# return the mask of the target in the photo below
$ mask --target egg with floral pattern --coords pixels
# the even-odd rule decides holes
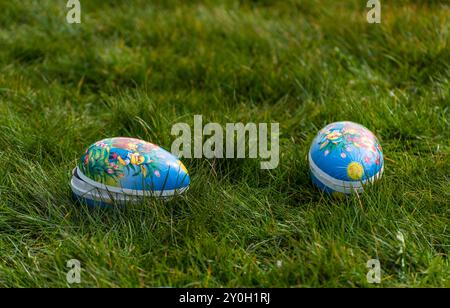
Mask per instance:
[[[372,132],[363,126],[352,122],[344,121],[330,124],[321,130],[314,139],[309,152],[309,164],[313,183],[322,190],[329,193],[337,192],[342,193],[349,194],[353,192],[362,192],[365,184],[373,182],[381,177],[384,167],[384,160],[381,146],[378,140]]]
[[[168,197],[182,193],[187,190],[190,184],[190,179],[187,169],[180,160],[169,152],[158,146],[142,140],[131,138],[118,137],[101,140],[91,145],[85,152],[80,159],[72,177],[72,191],[78,197],[84,197],[87,201],[99,202],[107,205],[114,201],[121,203],[130,202],[135,203],[145,197]]]

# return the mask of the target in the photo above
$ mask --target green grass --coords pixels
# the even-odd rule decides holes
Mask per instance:
[[[367,260],[378,257],[382,267],[382,287],[450,287],[450,207],[449,111],[450,101],[450,8],[447,1],[382,1],[382,25],[367,24],[365,1],[151,1],[82,1],[82,25],[70,25],[65,22],[65,1],[0,1],[0,287],[66,287],[66,261],[76,258],[82,262],[82,287],[151,287],[155,286],[198,287],[366,287]],[[187,196],[164,203],[153,199],[139,206],[108,210],[91,210],[72,201],[69,184],[71,168],[87,146],[105,137],[130,136],[145,139],[169,149],[175,137],[170,135],[172,125],[179,122],[193,123],[193,114],[202,114],[204,122],[280,122],[281,165],[273,171],[260,170],[258,160],[228,160],[184,159],[193,180]],[[322,126],[337,120],[351,120],[369,127],[380,139],[386,159],[384,179],[361,195],[337,200],[320,193],[310,183],[306,156],[313,137]],[[399,231],[405,236],[404,244],[396,238]]]

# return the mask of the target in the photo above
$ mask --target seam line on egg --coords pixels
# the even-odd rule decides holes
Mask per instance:
[[[180,194],[184,192],[188,189],[188,186],[182,188],[170,190],[166,190],[144,191],[121,188],[111,186],[98,183],[85,176],[77,166],[75,169],[77,173],[81,180],[94,187],[102,190],[114,193],[124,194],[134,196],[138,196],[142,197],[147,196],[159,196],[163,197],[168,196],[172,196],[176,194]]]

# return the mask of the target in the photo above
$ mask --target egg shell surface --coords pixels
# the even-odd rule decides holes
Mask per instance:
[[[132,138],[119,137],[117,138],[110,138],[99,141],[90,146],[85,152],[79,161],[77,173],[82,180],[91,185],[111,192],[142,196],[149,192],[152,195],[168,196],[180,193],[187,189],[190,183],[190,178],[187,170],[183,163],[176,157],[169,152],[158,146],[148,142]]]
[[[309,160],[313,183],[321,189],[327,192],[337,191],[348,193],[353,189],[362,190],[362,185],[368,182],[372,182],[380,177],[383,171],[384,163],[383,155],[381,146],[378,140],[372,132],[360,124],[346,121],[332,123],[328,125],[319,132],[312,143],[309,154]]]

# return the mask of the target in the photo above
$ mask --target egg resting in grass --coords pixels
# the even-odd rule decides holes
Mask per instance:
[[[384,169],[384,160],[381,146],[378,140],[372,132],[360,124],[346,121],[332,123],[323,128],[317,135],[313,141],[309,153],[309,164],[313,183],[320,189],[329,193],[342,193],[349,194],[353,192],[362,192],[365,184],[373,182],[381,177]]]
[[[107,205],[114,202],[123,203],[129,202],[135,203],[145,197],[168,197],[182,193],[187,190],[190,184],[190,179],[187,169],[180,160],[169,152],[158,146],[142,140],[120,137],[106,139],[96,142],[87,149],[80,159],[72,179],[72,189],[76,197],[85,199],[90,202],[98,202],[102,205]]]

